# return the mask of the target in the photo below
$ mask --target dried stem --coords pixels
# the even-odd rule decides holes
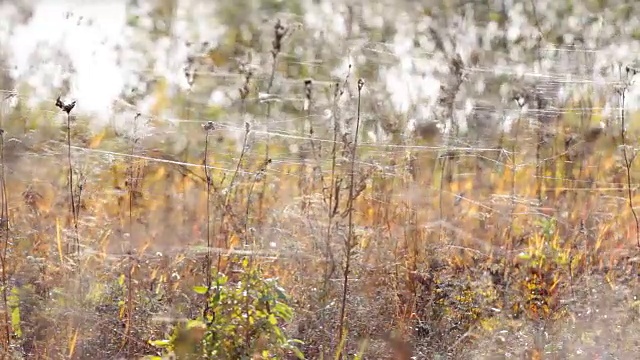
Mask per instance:
[[[0,258],[0,264],[2,287],[2,302],[5,310],[4,315],[5,348],[4,351],[5,354],[9,353],[11,342],[11,324],[9,316],[8,290],[7,263],[6,265],[8,249],[10,244],[8,199],[7,194],[5,172],[4,141],[4,130],[0,128],[0,196],[2,200],[0,217],[0,221],[3,237],[2,246],[2,250]]]
[[[632,183],[631,169],[633,161],[636,158],[634,153],[631,157],[627,152],[625,105],[627,86],[619,90],[621,106],[621,138],[624,162],[626,172],[627,188],[628,204],[635,221],[636,229],[636,238],[637,246],[640,247],[640,224],[637,213],[635,210],[633,202]],[[630,72],[629,68],[627,68],[627,72]]]
[[[75,234],[74,244],[78,255],[80,251],[79,241],[78,218],[78,204],[76,204],[76,198],[74,192],[73,170],[73,166],[71,154],[71,117],[70,113],[75,106],[76,102],[74,101],[68,104],[63,103],[59,96],[56,100],[55,105],[67,114],[66,124],[67,146],[68,176],[70,203],[70,207]]]
[[[521,115],[522,111],[522,107],[524,107],[524,103],[519,103],[520,107],[520,112],[516,120],[515,125],[514,141],[512,145],[511,153],[512,159],[512,167],[511,190],[510,194],[511,198],[511,212],[510,217],[511,223],[508,229],[507,236],[507,241],[510,241],[509,250],[513,249],[510,239],[513,226],[514,215],[517,202],[516,201],[516,192],[517,170],[518,165],[517,162],[517,147],[522,117]]]
[[[135,205],[136,189],[135,191],[136,175],[134,160],[136,153],[136,149],[139,139],[137,135],[138,126],[138,120],[141,114],[137,113],[133,120],[131,139],[131,146],[130,150],[131,160],[128,166],[127,186],[128,198],[128,205],[129,249],[127,249],[129,264],[129,270],[127,274],[127,313],[126,328],[122,346],[124,346],[132,344],[127,340],[131,338],[131,332],[134,326],[133,321],[134,317],[133,315],[134,309],[133,296],[134,298],[133,279],[134,266],[133,261],[133,214]],[[128,356],[132,356],[132,346],[127,346],[127,352]]]
[[[69,113],[67,113],[67,145],[68,175],[69,188],[71,208],[74,228],[75,234],[75,242],[76,250],[79,254],[80,249],[79,248],[78,225],[77,210],[77,206],[75,202],[74,190],[73,167],[71,155],[71,132],[70,125],[71,119]]]
[[[245,122],[245,130],[243,138],[243,144],[239,158],[229,184],[227,193],[225,197],[225,201],[224,203],[227,207],[231,192],[234,192],[234,198],[237,191],[238,190],[234,189],[235,181],[239,172],[245,157],[248,146],[248,140],[251,129],[251,125],[247,122]]]
[[[346,256],[343,280],[343,288],[340,315],[339,332],[338,339],[342,339],[345,334],[346,322],[346,306],[348,291],[348,277],[350,273],[351,257],[351,252],[352,248],[355,243],[354,232],[353,213],[355,177],[355,164],[357,155],[358,139],[358,135],[360,127],[361,101],[361,95],[364,84],[363,79],[358,79],[358,95],[357,106],[356,127],[354,135],[354,140],[351,155],[350,182],[349,191],[348,235],[346,240],[345,247]],[[342,351],[342,349],[338,349],[338,353]]]
[[[282,46],[285,35],[289,32],[289,28],[282,25],[281,21],[278,19],[274,27],[274,39],[272,43],[272,48],[271,52],[272,56],[272,66],[269,80],[266,91],[270,96],[273,85],[278,62],[278,57],[282,49]],[[266,136],[265,155],[264,160],[265,162],[270,161],[270,128],[271,106],[272,101],[267,101],[266,116]],[[265,178],[259,197],[258,209],[259,213],[258,219],[262,218],[263,205],[267,184],[267,182]]]
[[[342,88],[337,81],[334,85],[334,94],[331,114],[333,125],[333,134],[331,156],[331,165],[328,204],[328,220],[327,231],[325,241],[325,255],[327,260],[325,269],[323,289],[323,298],[327,297],[329,281],[335,270],[335,261],[331,250],[332,232],[332,227],[334,219],[337,213],[337,206],[339,202],[339,188],[341,183],[341,179],[336,178],[338,142],[339,127],[338,106],[339,99],[344,93],[345,88],[350,75],[351,65],[349,65],[348,72],[346,76]]]
[[[314,134],[314,130],[311,117],[312,89],[312,80],[308,79],[304,81],[305,101],[306,112],[302,127],[302,134],[304,135],[306,131],[306,123],[309,123],[309,142],[311,149],[311,155],[314,162],[318,162],[318,155],[315,148],[315,144],[313,138]],[[303,212],[307,209],[309,201],[308,196],[308,191],[306,177],[307,161],[306,154],[302,159],[302,163],[299,169],[299,187],[301,194],[301,211]],[[315,170],[319,164],[316,163],[313,168]]]
[[[212,283],[212,276],[211,271],[212,267],[211,252],[212,243],[211,245],[211,192],[212,180],[210,172],[208,168],[209,135],[211,131],[213,131],[215,127],[213,122],[209,121],[204,127],[205,133],[204,158],[204,168],[206,183],[206,222],[207,252],[205,264],[206,277],[207,281],[207,295],[211,289]]]

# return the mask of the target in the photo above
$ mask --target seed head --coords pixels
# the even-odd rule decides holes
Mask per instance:
[[[279,18],[274,26],[274,39],[272,43],[272,54],[274,58],[281,52],[282,46],[282,42],[284,38],[288,31],[287,27],[283,26]]]
[[[68,114],[72,111],[76,104],[76,100],[75,100],[68,104],[63,103],[59,95],[55,103],[56,107],[60,108],[62,110]]]
[[[245,69],[241,69],[241,70],[245,75],[245,79],[243,85],[239,88],[239,92],[242,100],[246,100],[250,92],[250,82],[253,75],[253,71],[249,68]]]
[[[203,129],[207,132],[209,132],[215,130],[215,125],[212,121],[208,121],[207,123],[203,125]]]
[[[304,81],[305,91],[305,98],[310,101],[311,100],[312,92],[312,81],[311,79],[307,79]]]

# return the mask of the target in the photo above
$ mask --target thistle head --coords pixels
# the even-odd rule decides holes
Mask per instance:
[[[207,132],[210,132],[216,129],[215,124],[211,121],[209,121],[203,125],[203,129]]]

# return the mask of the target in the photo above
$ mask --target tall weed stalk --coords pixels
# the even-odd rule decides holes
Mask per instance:
[[[640,224],[637,213],[634,207],[632,185],[631,167],[636,155],[634,151],[633,155],[628,154],[626,131],[626,119],[625,112],[626,92],[629,86],[626,82],[622,87],[617,90],[620,97],[621,110],[621,138],[623,153],[624,164],[626,173],[628,205],[634,218],[636,230],[636,245],[640,248]],[[627,77],[631,72],[635,76],[636,71],[628,67],[627,68]]]
[[[66,113],[66,139],[67,151],[68,173],[68,185],[70,201],[70,208],[74,230],[74,244],[75,250],[78,255],[80,251],[78,221],[78,208],[79,204],[76,204],[76,198],[74,188],[73,166],[71,152],[71,112],[76,104],[76,100],[66,105],[58,96],[55,105]]]
[[[345,244],[345,265],[343,279],[343,287],[341,304],[339,328],[339,334],[338,339],[343,339],[343,336],[346,336],[346,307],[348,291],[348,278],[350,273],[352,256],[351,255],[353,246],[355,245],[354,224],[353,218],[355,194],[355,164],[357,156],[358,140],[358,136],[360,128],[361,118],[361,104],[362,90],[364,86],[364,80],[359,78],[357,85],[358,91],[356,125],[351,153],[350,170],[349,200],[348,219],[348,235]],[[343,350],[340,348],[337,352],[339,353]]]
[[[205,124],[203,128],[205,132],[204,159],[203,158],[206,184],[206,228],[207,252],[205,262],[205,273],[207,288],[207,295],[208,297],[212,284],[212,267],[211,250],[212,246],[211,237],[211,217],[212,213],[211,204],[211,200],[212,180],[211,173],[208,167],[209,161],[208,157],[209,149],[209,137],[211,132],[215,130],[215,126],[213,122],[210,121]]]
[[[272,42],[272,47],[271,51],[272,59],[272,65],[269,79],[266,91],[268,97],[271,97],[271,92],[273,85],[278,62],[278,57],[282,50],[283,42],[285,37],[290,31],[289,27],[283,25],[279,18],[274,26],[274,38]],[[270,131],[271,111],[272,101],[267,100],[266,109],[266,141],[264,162],[270,161]],[[259,195],[258,208],[258,219],[262,219],[263,204],[268,182],[265,180]],[[263,175],[266,177],[266,173]]]
[[[5,337],[4,342],[4,354],[9,354],[11,343],[11,324],[9,316],[8,286],[9,288],[7,273],[7,255],[10,242],[8,201],[6,184],[4,146],[4,129],[0,128],[0,197],[2,200],[0,216],[0,222],[2,233],[2,250],[0,254],[0,261],[2,288],[2,303],[4,307],[4,326],[3,328]]]
[[[342,179],[337,177],[337,165],[338,143],[338,138],[340,130],[340,119],[338,114],[339,108],[338,103],[340,98],[344,93],[346,87],[350,76],[351,65],[349,65],[347,74],[341,87],[337,81],[334,85],[334,92],[332,108],[333,137],[332,141],[330,177],[328,203],[328,222],[325,243],[325,247],[327,262],[327,266],[325,269],[323,291],[326,298],[329,281],[335,270],[335,261],[331,250],[332,234],[332,227],[334,219],[338,212],[340,188],[342,183]]]
[[[134,253],[133,244],[134,231],[133,226],[134,221],[133,217],[137,194],[136,185],[138,180],[135,161],[137,146],[139,141],[138,132],[138,121],[141,115],[140,113],[137,113],[133,120],[132,132],[130,140],[130,161],[128,165],[127,183],[126,186],[128,194],[128,216],[129,238],[129,247],[127,251],[129,266],[126,277],[127,285],[126,295],[127,299],[127,317],[125,325],[125,335],[121,346],[126,348],[128,356],[132,356],[132,342],[129,341],[134,325],[134,283],[133,278],[135,263],[133,253]]]

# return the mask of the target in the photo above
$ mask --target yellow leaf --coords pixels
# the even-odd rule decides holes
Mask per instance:
[[[68,353],[69,358],[72,358],[73,357],[76,345],[77,344],[78,330],[76,329],[73,333],[72,337],[70,338],[69,345],[69,355]]]
[[[368,248],[370,240],[368,236],[363,236],[360,240],[360,244],[361,250],[365,250]]]
[[[369,207],[367,210],[367,217],[369,220],[373,220],[374,218],[375,213],[375,209],[373,207]]]
[[[167,83],[165,79],[161,78],[156,84],[153,94],[155,101],[151,109],[151,114],[155,116],[159,116],[169,105],[169,99],[167,95]]]
[[[473,189],[473,179],[468,179],[464,181],[463,187],[464,191],[472,191]]]
[[[229,241],[229,247],[230,249],[234,247],[236,245],[240,244],[240,239],[238,235],[234,233],[233,233],[230,238]]]
[[[161,180],[165,175],[166,173],[165,167],[161,166],[160,166],[157,171],[153,174],[152,179],[153,182]]]
[[[457,181],[453,181],[455,182],[452,182],[450,186],[451,186],[450,191],[456,193],[460,191],[460,183]]]
[[[223,66],[228,62],[229,58],[228,54],[227,54],[219,48],[212,50],[208,53],[208,57],[211,62],[217,67],[221,67]]]
[[[60,260],[61,265],[64,261],[63,259],[62,244],[62,238],[60,220],[59,218],[56,218],[56,241],[60,259]]]
[[[102,141],[105,136],[106,132],[106,130],[103,130],[91,138],[89,145],[89,148],[93,149],[98,147]]]

